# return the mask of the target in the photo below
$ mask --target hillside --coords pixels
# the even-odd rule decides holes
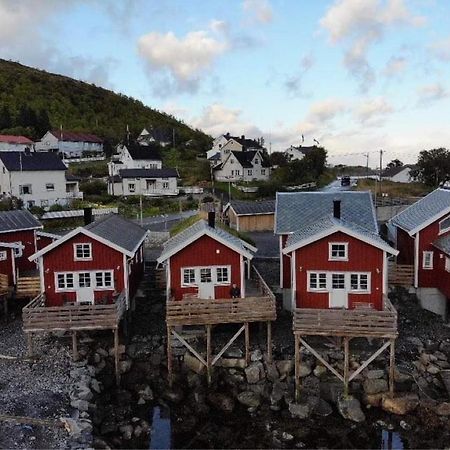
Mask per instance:
[[[123,138],[128,123],[132,136],[136,136],[143,128],[152,126],[156,129],[175,134],[176,148],[181,149],[185,148],[185,143],[191,140],[189,148],[198,153],[205,152],[210,146],[211,138],[199,130],[194,130],[172,116],[143,105],[140,101],[124,95],[64,76],[49,73],[12,62],[0,59],[0,134],[23,134],[35,139],[40,138],[49,126],[58,129],[61,123],[66,130],[92,132],[106,139],[109,147]]]

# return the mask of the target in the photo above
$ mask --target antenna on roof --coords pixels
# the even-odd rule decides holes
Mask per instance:
[[[63,138],[63,126],[64,125],[60,124],[60,139],[62,142]]]
[[[129,140],[130,134],[129,130],[129,126],[127,123],[126,127],[127,141],[128,146],[129,144]]]
[[[315,139],[312,140],[318,145],[320,145],[319,141]]]
[[[304,143],[304,136],[302,133],[301,137],[302,135],[302,143]]]

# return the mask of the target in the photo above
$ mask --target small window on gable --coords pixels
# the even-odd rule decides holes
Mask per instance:
[[[425,269],[429,269],[427,270],[433,269],[433,251],[424,251],[423,254],[423,261],[422,268]]]
[[[74,259],[77,260],[91,260],[92,258],[92,244],[90,243],[83,243],[79,244],[74,244]]]
[[[3,261],[7,259],[7,251],[0,251],[0,261]]]
[[[21,257],[23,254],[23,247],[14,248],[14,257],[17,258]],[[22,242],[20,241],[14,243],[17,244],[22,245]]]
[[[329,260],[348,260],[348,243],[329,243]]]
[[[439,233],[441,234],[445,232],[450,231],[450,216],[448,216],[439,222]]]

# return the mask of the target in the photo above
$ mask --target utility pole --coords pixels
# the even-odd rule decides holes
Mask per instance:
[[[369,175],[369,153],[367,153],[366,156],[366,179],[368,179]]]
[[[380,198],[380,202],[382,199],[382,171],[383,151],[384,150],[380,149],[380,155],[379,172],[379,184]]]

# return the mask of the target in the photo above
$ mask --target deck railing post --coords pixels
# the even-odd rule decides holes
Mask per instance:
[[[27,356],[30,358],[34,356],[33,347],[33,337],[31,332],[28,332],[27,335]]]
[[[294,335],[295,339],[295,359],[294,363],[295,377],[295,401],[299,403],[300,397],[300,365],[301,361],[300,348],[300,336],[297,334]]]
[[[344,397],[347,398],[349,393],[349,337],[344,337]]]
[[[212,373],[212,367],[211,360],[212,362],[211,341],[211,325],[209,324],[207,325],[206,326],[207,348],[207,379],[208,385],[210,385],[212,380],[211,371]]]
[[[271,321],[267,321],[267,359],[270,364],[272,361],[272,334]]]
[[[78,356],[77,341],[77,335],[76,331],[73,331],[72,334],[72,352],[73,360],[76,361],[78,360]]]
[[[115,367],[116,385],[119,386],[120,384],[120,377],[119,356],[119,336],[118,327],[117,327],[113,330],[114,336],[114,351],[115,363]]]
[[[390,355],[389,376],[389,391],[391,396],[393,396],[394,392],[394,384],[395,380],[394,376],[395,364],[395,339],[390,339]]]
[[[173,383],[173,370],[172,349],[172,336],[171,327],[167,325],[167,361],[168,377],[169,387],[172,387]]]
[[[248,366],[250,361],[250,346],[249,327],[249,323],[247,322],[245,322],[245,362],[246,366]]]

